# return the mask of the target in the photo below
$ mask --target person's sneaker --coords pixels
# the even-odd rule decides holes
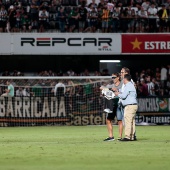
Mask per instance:
[[[107,138],[103,140],[105,141],[114,141],[115,140],[114,137],[107,137]]]
[[[108,113],[112,113],[112,111],[111,110],[107,108],[108,109],[104,109],[104,112]]]
[[[119,141],[123,139],[120,137],[117,138],[118,142]]]
[[[120,141],[124,142],[131,141],[131,139],[125,138],[121,139]]]

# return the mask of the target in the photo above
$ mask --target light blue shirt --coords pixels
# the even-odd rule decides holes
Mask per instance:
[[[11,83],[8,87],[9,92],[9,96],[13,97],[14,95],[14,87]]]
[[[133,83],[131,82],[127,82],[129,83],[125,84],[123,91],[119,94],[118,95],[119,99],[120,98],[123,105],[124,106],[130,104],[134,104],[136,103],[137,105],[137,98],[136,100],[137,95],[135,87]]]

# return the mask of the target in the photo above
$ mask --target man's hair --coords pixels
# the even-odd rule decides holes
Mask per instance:
[[[9,79],[8,80],[7,78],[6,83],[8,82],[10,83],[13,82]]]
[[[130,69],[126,67],[121,68],[124,69],[127,74],[130,74]]]
[[[126,80],[131,81],[132,78],[130,74],[125,74],[124,77],[124,79],[128,79]]]

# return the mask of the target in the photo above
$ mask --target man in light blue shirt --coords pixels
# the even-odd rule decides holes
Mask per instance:
[[[123,83],[125,84],[124,89],[122,92],[115,92],[115,95],[119,97],[121,100],[122,104],[124,108],[124,112],[125,134],[125,138],[119,141],[132,141],[134,140],[135,128],[135,117],[138,106],[137,103],[137,96],[136,89],[134,85],[131,81],[131,75],[127,74],[124,75]]]
[[[8,87],[5,91],[5,93],[0,96],[13,97],[14,95],[14,87],[9,80],[6,82],[6,83]]]

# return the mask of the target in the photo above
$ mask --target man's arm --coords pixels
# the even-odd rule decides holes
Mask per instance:
[[[6,93],[10,93],[11,88],[10,87],[9,85],[7,90],[6,88],[5,91]]]
[[[125,99],[126,99],[129,94],[129,91],[127,87],[126,87],[123,92],[115,92],[115,95],[124,100]]]

